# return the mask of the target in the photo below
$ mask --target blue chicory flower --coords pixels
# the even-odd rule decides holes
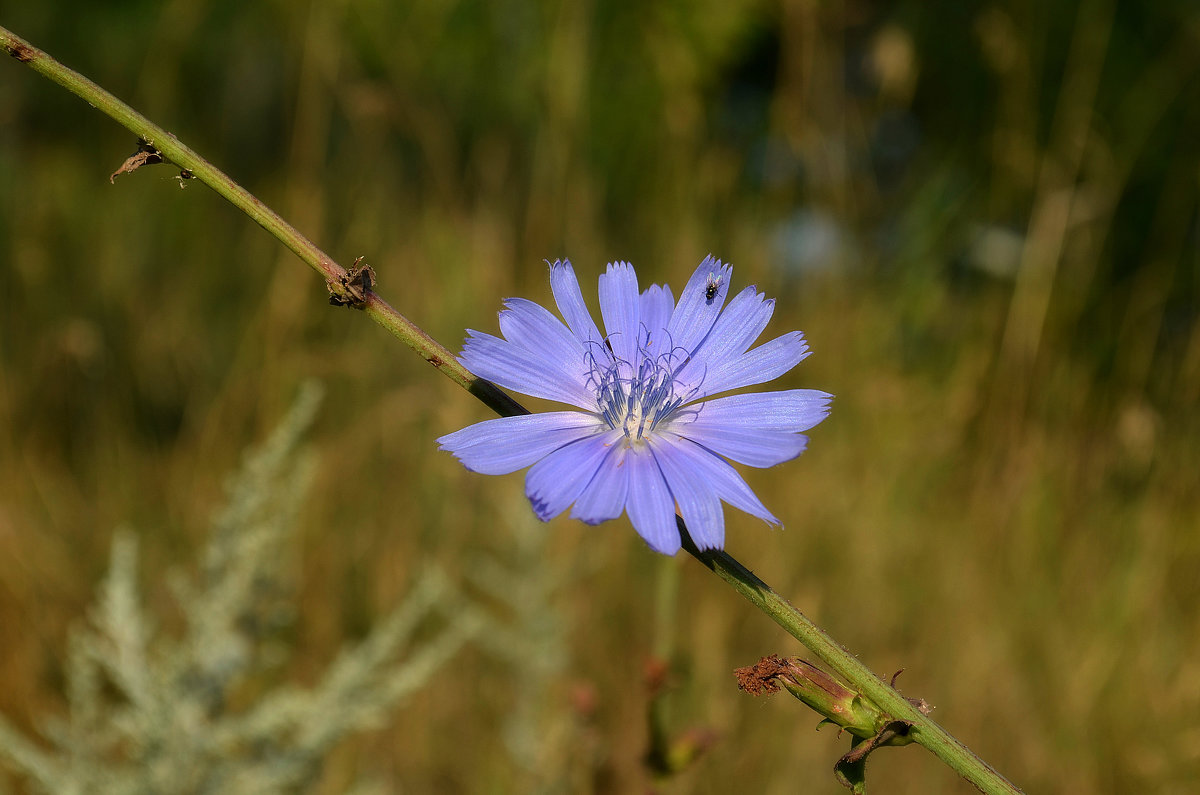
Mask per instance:
[[[537,516],[545,522],[574,504],[571,516],[594,525],[627,513],[636,531],[656,551],[673,556],[682,545],[675,519],[677,509],[699,549],[721,548],[725,539],[722,501],[777,526],[780,521],[766,509],[728,460],[755,467],[769,467],[799,456],[808,441],[801,433],[827,417],[831,395],[811,389],[750,393],[710,399],[713,394],[769,381],[791,370],[810,353],[801,332],[789,332],[750,351],[772,314],[775,305],[751,285],[738,294],[722,312],[733,268],[709,256],[696,269],[676,306],[670,287],[655,285],[640,293],[634,268],[623,262],[611,264],[599,279],[599,301],[606,334],[601,335],[587,308],[570,261],[555,261],[550,267],[551,289],[565,324],[541,305],[522,298],[508,299],[498,319],[503,338],[469,329],[460,360],[473,374],[515,391],[581,408],[487,420],[438,439],[441,448],[454,454],[467,469],[485,474],[505,474],[530,466],[525,491]]]

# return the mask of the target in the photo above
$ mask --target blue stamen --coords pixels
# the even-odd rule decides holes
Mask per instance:
[[[589,353],[587,361],[589,368],[588,384],[596,391],[598,412],[608,426],[615,430],[621,430],[630,443],[640,442],[661,423],[669,419],[683,403],[696,393],[698,386],[692,388],[685,394],[676,394],[675,374],[678,370],[676,350],[654,356],[650,355],[648,335],[645,343],[639,347],[636,369],[633,363],[614,357],[611,362],[603,362]]]

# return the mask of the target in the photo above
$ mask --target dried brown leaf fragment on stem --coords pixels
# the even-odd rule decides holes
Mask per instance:
[[[360,309],[366,302],[368,293],[372,291],[376,281],[376,274],[369,265],[361,264],[365,257],[359,256],[354,262],[350,270],[336,280],[330,280],[325,283],[330,294],[329,303],[336,306],[349,306]]]
[[[122,174],[131,173],[144,166],[162,163],[167,161],[153,144],[144,139],[139,139],[138,149],[134,154],[127,158],[121,166],[110,175],[110,183],[115,183],[115,177]]]

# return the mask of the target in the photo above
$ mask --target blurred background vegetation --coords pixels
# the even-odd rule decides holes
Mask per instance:
[[[728,549],[883,675],[904,667],[900,688],[937,706],[935,718],[1029,792],[1189,792],[1200,775],[1200,226],[1200,16],[1191,0],[1050,2],[520,2],[516,0],[58,3],[8,3],[2,23],[145,112],[275,208],[345,265],[365,254],[387,299],[452,349],[468,326],[491,331],[503,296],[549,297],[544,258],[570,257],[587,285],[609,260],[632,260],[644,282],[680,283],[707,252],[735,263],[734,289],[751,282],[780,300],[768,336],[800,327],[816,353],[780,385],[832,391],[836,406],[798,462],[747,476],[786,530],[730,513]],[[318,377],[330,395],[311,434],[318,466],[302,515],[285,679],[305,683],[396,605],[424,569],[436,564],[478,594],[511,644],[474,644],[384,726],[338,746],[312,785],[336,793],[363,777],[406,792],[551,791],[840,792],[828,771],[846,744],[786,695],[762,702],[737,691],[731,671],[766,654],[804,651],[690,559],[663,564],[622,521],[592,529],[566,519],[539,526],[521,500],[521,477],[476,477],[436,450],[434,437],[488,416],[484,408],[355,312],[328,307],[321,281],[264,232],[199,183],[182,188],[165,165],[107,181],[136,144],[130,133],[14,61],[0,68],[0,713],[27,731],[63,710],[66,639],[104,574],[115,527],[138,530],[143,588],[167,629],[180,626],[160,572],[194,568],[226,472],[281,418],[303,380]],[[927,752],[881,750],[869,767],[885,792],[970,792]],[[653,780],[649,704],[672,735],[703,728],[712,745],[680,774]],[[655,652],[667,656],[666,690],[652,699],[645,666]],[[659,596],[679,576],[677,603]]]

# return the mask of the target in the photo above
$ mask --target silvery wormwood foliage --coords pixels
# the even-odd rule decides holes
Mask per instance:
[[[486,420],[438,439],[442,449],[452,452],[470,471],[501,475],[529,466],[525,491],[537,516],[547,521],[575,503],[570,515],[592,525],[627,514],[637,532],[656,551],[671,555],[682,547],[675,519],[677,509],[699,549],[722,548],[725,539],[722,501],[775,525],[779,524],[728,461],[756,467],[770,467],[798,456],[808,443],[803,433],[827,417],[831,395],[810,389],[749,393],[710,399],[714,394],[767,382],[791,370],[810,353],[801,332],[790,332],[750,350],[773,313],[774,303],[750,285],[725,305],[732,268],[709,256],[694,272],[676,305],[670,287],[654,285],[640,293],[634,267],[624,262],[610,264],[599,278],[599,303],[606,333],[602,335],[586,307],[571,263],[559,260],[550,265],[551,290],[566,325],[545,308],[527,299],[509,298],[498,318],[503,338],[469,329],[460,361],[473,373],[515,391],[581,408]]]
[[[27,737],[0,714],[0,794],[9,792],[4,767],[24,777],[27,791],[67,795],[146,795],[260,795],[328,791],[327,759],[345,738],[389,720],[396,706],[417,690],[443,676],[456,652],[488,626],[496,626],[436,568],[424,564],[411,592],[358,643],[345,646],[309,687],[284,677],[290,646],[280,641],[287,613],[288,551],[295,542],[304,491],[316,462],[301,444],[320,402],[320,389],[309,384],[269,441],[250,455],[229,483],[229,500],[214,521],[197,577],[171,577],[183,621],[179,634],[160,630],[156,605],[140,593],[136,536],[123,530],[115,535],[111,566],[90,619],[73,627],[64,667],[68,715],[42,721],[43,740]],[[364,780],[354,791],[366,792],[370,781]],[[363,763],[365,777],[377,765]]]

